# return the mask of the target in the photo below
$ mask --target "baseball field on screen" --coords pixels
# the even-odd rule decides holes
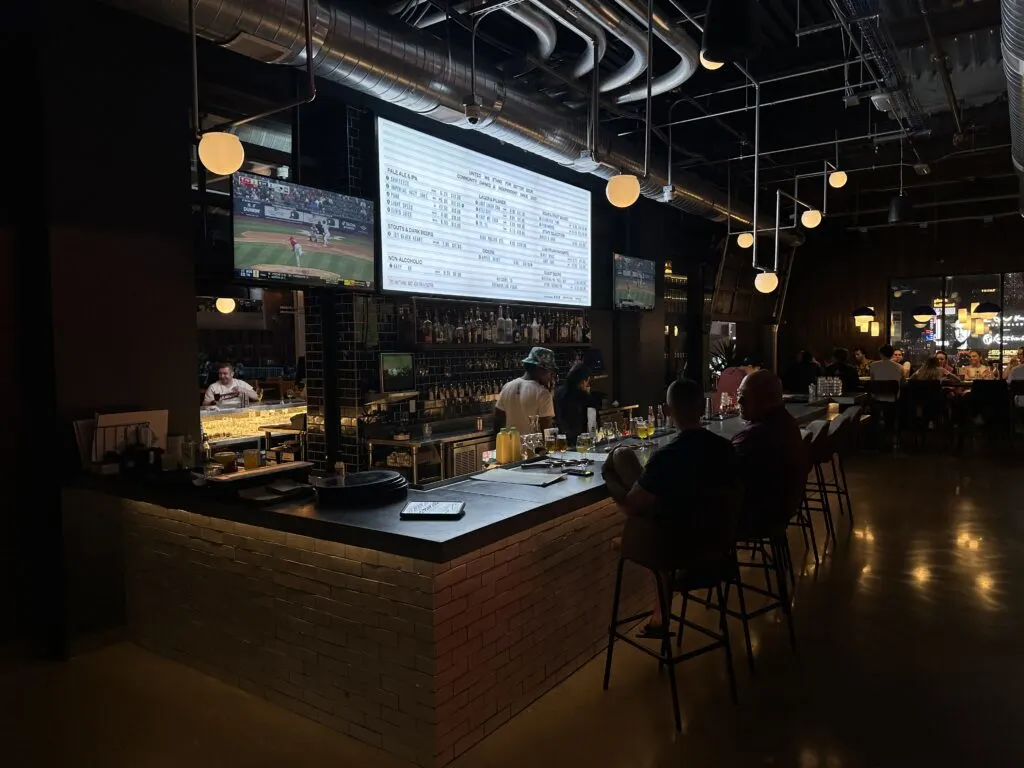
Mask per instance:
[[[366,235],[347,235],[331,232],[327,243],[311,240],[308,225],[300,223],[278,222],[241,215],[236,212],[234,228],[234,269],[252,269],[293,273],[299,278],[325,279],[338,281],[353,280],[372,284],[374,280],[374,254],[373,237]],[[293,236],[298,243],[302,254],[297,255],[290,241]]]

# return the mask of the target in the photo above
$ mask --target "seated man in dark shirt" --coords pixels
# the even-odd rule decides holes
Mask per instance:
[[[860,384],[858,368],[849,363],[849,351],[844,348],[835,348],[833,352],[833,362],[825,370],[825,376],[838,378],[841,380],[844,394],[851,393],[859,389]]]
[[[739,535],[759,536],[787,523],[796,512],[803,494],[810,462],[798,425],[783,403],[782,382],[769,371],[762,370],[746,376],[739,390],[740,417],[750,423],[734,437],[732,443],[737,456],[740,475],[746,487]]]
[[[719,493],[739,486],[734,453],[728,441],[703,429],[700,423],[705,401],[700,387],[695,381],[679,380],[669,386],[666,398],[670,416],[678,431],[674,437],[651,455],[645,467],[641,467],[634,451],[615,449],[606,461],[603,474],[611,494],[620,504],[627,515],[662,517],[678,521],[679,525],[671,528],[682,532],[700,530],[702,517],[719,513],[719,509],[709,508],[709,501]],[[665,632],[665,626],[659,605],[655,605],[651,622],[644,629],[642,634],[656,638]]]

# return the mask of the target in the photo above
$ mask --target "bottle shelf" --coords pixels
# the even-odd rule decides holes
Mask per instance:
[[[528,352],[533,346],[540,346],[550,349],[585,349],[591,346],[590,342],[571,343],[565,342],[557,343],[528,343],[510,344],[489,343],[479,344],[475,343],[469,344],[447,344],[419,343],[412,345],[412,351],[420,352],[425,351],[493,350],[497,349],[508,350],[523,350]]]

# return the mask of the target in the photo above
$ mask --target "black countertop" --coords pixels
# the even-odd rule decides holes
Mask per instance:
[[[467,479],[427,491],[410,490],[406,500],[365,509],[332,510],[319,508],[313,501],[261,506],[218,496],[206,489],[164,479],[150,482],[95,477],[83,479],[78,486],[156,505],[390,553],[433,562],[446,562],[608,497],[598,463],[594,463],[594,476],[587,478],[569,476],[547,487],[516,485]],[[457,521],[416,521],[399,519],[401,511],[409,501],[463,501],[466,514]],[[787,408],[803,424],[826,413],[824,407],[796,405]],[[720,434],[738,431],[743,425],[739,419],[730,419],[719,429],[711,428]],[[653,442],[668,440],[667,435]]]

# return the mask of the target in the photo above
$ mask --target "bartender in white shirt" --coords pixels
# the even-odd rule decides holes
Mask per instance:
[[[234,378],[234,368],[229,364],[223,364],[218,367],[218,380],[210,385],[206,390],[203,402],[203,407],[214,406],[233,408],[242,407],[243,403],[258,402],[260,398],[259,394],[252,386],[245,382]]]

